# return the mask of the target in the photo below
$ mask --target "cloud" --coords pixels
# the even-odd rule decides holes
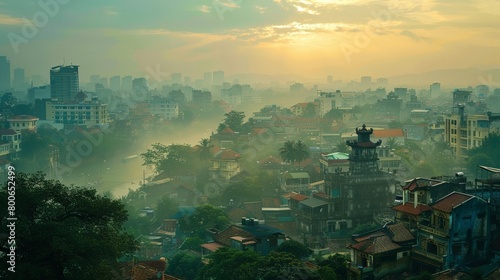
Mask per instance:
[[[257,11],[262,14],[264,14],[268,9],[268,7],[256,6],[258,5],[254,6]]]
[[[200,11],[204,13],[210,13],[211,10],[209,6],[205,5],[203,5],[199,7],[199,11]]]
[[[399,33],[402,35],[408,37],[412,39],[417,42],[422,41],[424,41],[430,43],[431,41],[430,39],[425,37],[421,37],[414,33],[408,30],[404,30]]]
[[[0,25],[21,25],[27,23],[29,23],[29,21],[24,18],[13,17],[9,15],[0,14]]]

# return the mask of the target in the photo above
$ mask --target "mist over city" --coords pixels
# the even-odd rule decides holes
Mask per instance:
[[[500,125],[500,0],[450,2],[433,0],[402,1],[356,0],[302,0],[82,1],[60,0],[18,1],[0,0],[0,157],[1,203],[0,260],[8,265],[0,271],[1,279],[231,279],[415,279],[500,279]]]

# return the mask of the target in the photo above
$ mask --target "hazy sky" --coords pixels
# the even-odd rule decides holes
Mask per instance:
[[[327,75],[333,75],[335,79],[354,79],[364,75],[379,77],[441,69],[476,67],[480,69],[498,68],[500,64],[500,0],[450,1],[415,0],[411,1],[361,0],[173,0],[88,0],[84,1],[70,0],[0,0],[0,55],[8,55],[13,67],[24,67],[29,74],[48,74],[48,68],[63,62],[80,65],[83,79],[87,80],[89,75],[95,73],[105,76],[131,74],[137,76],[148,72],[147,67],[167,73],[178,72],[200,78],[203,72],[221,69],[228,75],[238,73],[294,74],[310,78],[323,78]],[[55,12],[45,12],[40,3],[56,3]],[[33,21],[40,26],[26,33],[28,24]]]

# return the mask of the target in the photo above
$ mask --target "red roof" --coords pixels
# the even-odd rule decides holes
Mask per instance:
[[[234,134],[234,131],[228,127],[227,127],[220,132],[218,133],[221,134]]]
[[[405,203],[407,204],[402,204],[392,207],[392,209],[396,211],[403,212],[414,215],[418,215],[422,213],[423,212],[429,211],[433,208],[429,207],[431,206],[419,204],[415,208],[413,203]]]
[[[453,208],[474,197],[474,196],[466,194],[454,192],[440,200],[433,205],[432,206],[434,209],[448,213],[452,212]]]
[[[241,155],[230,149],[226,149],[219,151],[216,155],[215,153],[214,159],[221,160],[236,160],[240,158],[241,156]]]
[[[378,138],[397,137],[404,137],[404,134],[402,129],[385,129],[381,130],[373,130],[373,137]]]
[[[301,201],[302,201],[309,198],[310,197],[300,194],[296,194],[292,196],[289,198],[300,202]]]

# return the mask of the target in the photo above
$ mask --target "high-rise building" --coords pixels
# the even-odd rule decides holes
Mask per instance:
[[[430,94],[431,98],[435,98],[440,96],[441,94],[441,87],[440,83],[437,83],[437,82],[430,85]]]
[[[10,62],[7,58],[6,56],[0,56],[0,91],[5,90],[10,90],[11,88],[11,77]]]
[[[103,85],[105,88],[109,88],[108,82],[108,78],[104,77],[102,78],[100,78],[99,83]]]
[[[121,81],[120,76],[114,76],[110,78],[110,89],[113,91],[119,91],[121,88]]]
[[[25,91],[27,87],[25,73],[24,69],[20,68],[16,68],[14,69],[14,73],[13,86],[15,91]]]
[[[134,96],[142,96],[146,94],[147,94],[148,90],[147,80],[144,78],[134,78],[132,82],[132,91],[134,92]]]
[[[376,84],[377,82],[377,86],[380,87],[387,87],[388,85],[388,79],[386,78],[378,78]]]
[[[132,87],[132,76],[124,76],[121,81],[121,89],[127,91],[131,91]]]
[[[224,71],[220,70],[213,72],[213,85],[222,85],[224,82],[225,77],[224,76]]]
[[[51,98],[56,99],[60,101],[67,102],[72,101],[77,94],[79,90],[79,81],[78,66],[74,65],[66,66],[60,65],[51,68],[50,71]]]
[[[185,77],[184,78],[184,85],[186,86],[190,86],[191,84],[191,78],[187,76]]]
[[[467,90],[455,89],[452,94],[453,94],[453,103],[454,105],[461,104],[466,104],[471,101],[471,97],[472,93],[470,90]]]
[[[207,87],[211,87],[213,83],[213,79],[212,72],[205,72],[204,75],[204,86]]]
[[[371,85],[371,76],[362,76],[360,82],[362,87],[365,88],[370,87]]]
[[[180,73],[172,73],[171,76],[171,83],[174,84],[181,84],[182,80],[182,74]]]

